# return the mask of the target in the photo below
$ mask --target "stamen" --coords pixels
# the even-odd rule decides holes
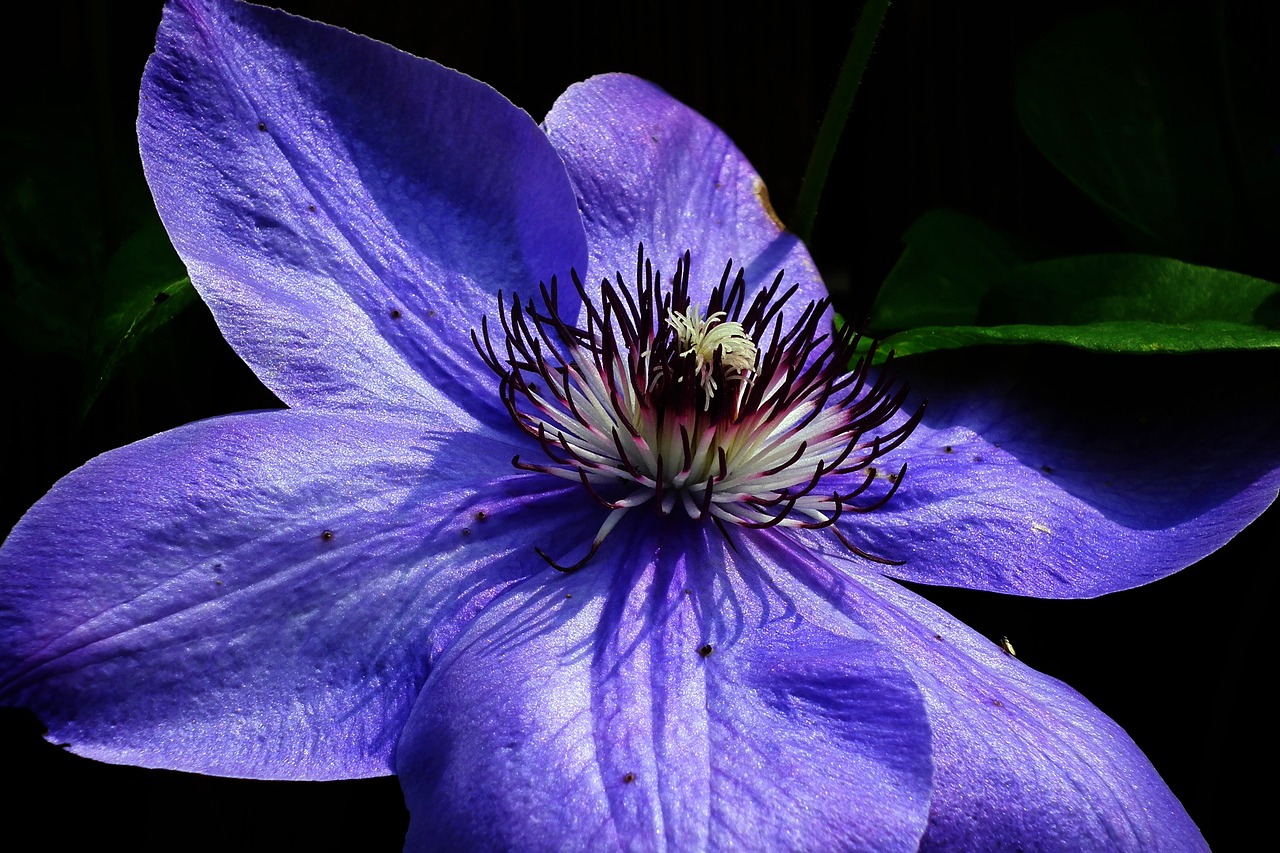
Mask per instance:
[[[554,569],[570,573],[586,565],[627,511],[651,501],[659,514],[671,515],[678,506],[691,521],[712,520],[727,538],[729,524],[748,529],[828,529],[853,553],[883,564],[894,561],[866,553],[838,529],[837,521],[882,507],[900,487],[905,467],[882,488],[872,463],[904,442],[921,418],[923,407],[881,432],[899,414],[908,390],[895,382],[887,365],[874,375],[870,368],[874,346],[850,367],[861,337],[846,327],[832,333],[825,328],[828,300],[807,304],[789,326],[783,320],[799,285],[784,288],[781,272],[747,301],[745,272],[728,261],[704,313],[689,297],[690,257],[685,253],[667,284],[640,247],[633,282],[603,279],[597,303],[575,273],[570,278],[583,306],[584,327],[572,325],[558,313],[557,279],[537,288],[541,304],[498,295],[498,320],[506,339],[497,347],[486,317],[471,339],[482,360],[499,377],[499,394],[514,424],[542,446],[548,461],[542,465],[513,459],[515,468],[577,481],[608,514],[583,558],[563,565],[535,549]]]
[[[678,353],[681,358],[692,355],[694,359],[695,373],[699,378],[705,398],[704,410],[709,408],[711,399],[719,387],[716,378],[717,373],[742,380],[755,369],[758,353],[755,342],[747,335],[741,323],[734,321],[726,321],[726,311],[713,311],[703,319],[695,302],[682,313],[675,311],[669,312],[667,321],[677,333],[678,345],[684,348]]]

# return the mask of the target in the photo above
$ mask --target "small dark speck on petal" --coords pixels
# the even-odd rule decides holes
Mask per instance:
[[[572,594],[570,593],[566,593],[564,597],[566,598],[564,599],[570,599],[572,598]]]
[[[984,460],[983,459],[980,455],[975,455],[973,458],[973,462],[976,463],[980,463]]]
[[[993,699],[992,704],[996,707],[1003,708],[1004,706],[1001,701],[997,699]]]
[[[488,518],[488,514],[483,510],[478,510],[475,514],[475,520],[479,522],[483,522]]]
[[[428,317],[433,318],[437,316],[437,312],[433,309],[428,309],[427,313]]]
[[[389,316],[393,319],[400,319],[402,315],[400,309],[390,309]]]
[[[468,528],[462,528],[461,532],[462,536],[467,537],[471,535],[471,530]]]
[[[934,634],[933,637],[936,641],[943,641],[943,639],[942,635],[938,634]]]
[[[316,210],[316,206],[313,204],[309,204],[308,207],[308,211],[314,213]]]
[[[1041,465],[1041,471],[1046,474],[1052,474],[1054,469],[1050,466],[1046,465]]]
[[[257,127],[260,132],[264,132],[267,130],[267,126],[264,122],[259,122]]]
[[[156,304],[160,304],[166,301],[170,298],[168,293],[164,292],[159,292],[155,294],[153,301]]]
[[[710,656],[713,652],[713,648],[710,644],[706,644],[698,649],[698,654],[704,659]]]
[[[330,530],[324,530],[321,535],[322,540],[327,541],[332,541],[335,536],[334,532]]]
[[[215,563],[212,569],[216,572],[221,572],[224,566],[220,563]]]
[[[627,784],[633,783],[635,781],[636,777],[634,773],[628,772],[623,777],[623,782]]]
[[[948,454],[953,453],[953,447],[949,445],[943,447],[943,451]]]

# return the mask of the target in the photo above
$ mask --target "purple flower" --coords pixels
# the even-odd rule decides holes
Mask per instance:
[[[754,170],[719,130],[648,82],[613,74],[568,89],[541,127],[491,89],[456,72],[338,30],[239,3],[191,0],[169,6],[143,84],[139,132],[148,179],[171,237],[230,343],[289,409],[204,420],[109,453],[66,477],[20,521],[0,552],[0,700],[35,710],[55,740],[98,760],[256,778],[327,779],[399,773],[411,812],[411,849],[489,848],[1204,849],[1198,831],[1136,745],[1096,708],[885,577],[1029,595],[1087,597],[1146,583],[1212,552],[1271,503],[1280,482],[1274,450],[1277,426],[1270,408],[1232,399],[1212,404],[1225,439],[1207,440],[1194,397],[1183,420],[1124,431],[1045,420],[1042,407],[981,375],[937,367],[922,376],[928,411],[888,372],[843,369],[852,341],[829,333],[824,288],[802,244],[779,226]]]

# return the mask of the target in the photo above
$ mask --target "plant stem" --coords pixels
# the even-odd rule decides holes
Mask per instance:
[[[806,241],[810,239],[825,182],[858,87],[889,5],[889,0],[867,0],[856,24],[850,44],[825,113],[803,178],[800,193],[792,219],[794,233]]]

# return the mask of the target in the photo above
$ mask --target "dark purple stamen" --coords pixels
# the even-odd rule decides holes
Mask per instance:
[[[827,299],[806,305],[792,324],[784,325],[784,310],[799,288],[783,289],[781,272],[748,302],[744,272],[727,263],[703,313],[689,299],[690,257],[684,253],[668,286],[640,248],[634,282],[602,280],[599,298],[594,301],[575,272],[571,278],[584,309],[585,327],[573,326],[558,313],[558,281],[539,286],[540,303],[499,296],[500,346],[496,346],[486,317],[471,337],[478,353],[500,380],[499,394],[514,423],[544,448],[547,464],[512,460],[515,467],[576,481],[609,513],[582,560],[564,566],[536,549],[556,570],[574,571],[586,564],[625,512],[650,501],[665,516],[679,504],[692,520],[712,519],[727,536],[727,523],[751,529],[830,529],[851,552],[881,563],[894,562],[859,549],[835,525],[846,512],[865,513],[883,506],[900,487],[904,466],[881,493],[870,495],[878,477],[873,462],[902,444],[920,420],[923,406],[880,433],[899,414],[909,389],[896,383],[887,367],[872,374],[873,344],[852,364],[862,338],[848,327],[826,329]]]

